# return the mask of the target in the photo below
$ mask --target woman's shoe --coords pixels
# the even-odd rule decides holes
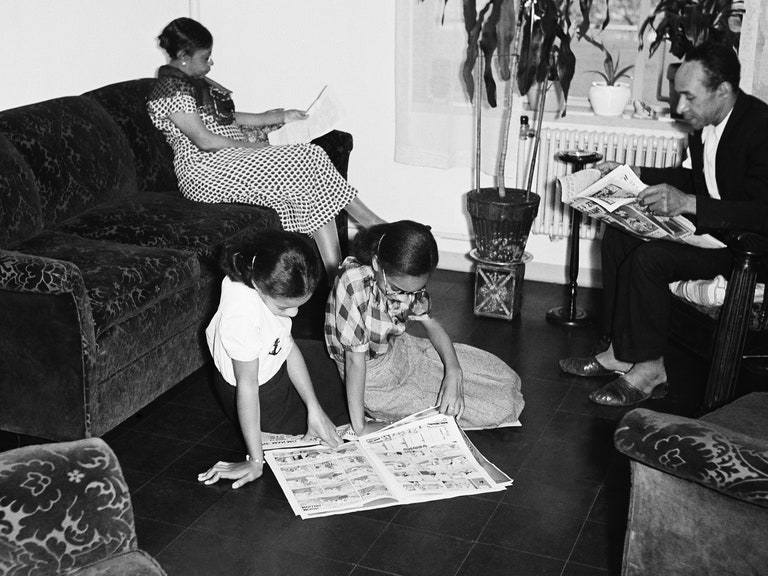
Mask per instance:
[[[663,382],[656,385],[649,391],[644,392],[629,383],[622,375],[601,388],[589,394],[589,398],[594,402],[602,405],[613,406],[630,406],[641,402],[650,398],[656,399],[665,397],[668,390],[668,382]]]
[[[605,368],[598,362],[595,356],[587,357],[573,357],[560,360],[559,365],[562,371],[573,375],[585,377],[592,377],[619,374],[623,374],[624,372]]]

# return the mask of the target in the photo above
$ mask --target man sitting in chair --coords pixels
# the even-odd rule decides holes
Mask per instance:
[[[677,110],[694,130],[688,141],[688,155],[682,166],[670,168],[633,168],[643,181],[651,185],[640,194],[641,202],[654,214],[664,216],[686,215],[696,222],[697,233],[709,233],[721,237],[726,230],[764,230],[768,198],[768,104],[739,90],[740,66],[736,53],[727,47],[708,43],[691,49],[675,76],[674,85],[680,96]],[[619,377],[589,395],[598,404],[626,406],[651,398],[664,397],[668,388],[663,352],[667,341],[671,299],[668,283],[678,280],[709,279],[721,274],[728,277],[732,266],[732,255],[728,248],[706,249],[669,241],[644,241],[614,227],[607,227],[601,246],[604,299],[604,333],[610,337],[610,346],[594,356],[562,359],[559,365],[564,372],[580,376],[599,376],[615,373]],[[605,173],[617,166],[617,162],[605,162],[597,166]]]

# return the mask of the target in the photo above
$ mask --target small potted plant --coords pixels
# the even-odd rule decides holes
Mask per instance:
[[[621,116],[631,97],[631,89],[627,83],[618,81],[625,77],[630,79],[629,73],[634,66],[620,67],[620,54],[615,59],[603,43],[585,34],[584,39],[602,51],[604,58],[603,64],[604,72],[596,70],[590,71],[601,76],[604,80],[593,82],[588,95],[589,101],[596,115],[603,116]]]

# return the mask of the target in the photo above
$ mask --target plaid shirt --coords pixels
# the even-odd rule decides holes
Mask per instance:
[[[337,278],[326,305],[325,322],[325,341],[330,354],[337,362],[343,363],[345,359],[345,351],[366,352],[367,359],[373,359],[385,354],[390,350],[393,339],[403,333],[406,327],[405,323],[393,318],[389,312],[387,302],[377,285],[373,269],[369,266],[363,265],[352,257],[347,257],[341,265],[341,273]]]

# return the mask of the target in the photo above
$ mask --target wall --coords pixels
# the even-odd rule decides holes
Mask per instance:
[[[279,106],[305,108],[327,82],[343,97],[348,114],[341,127],[355,136],[355,147],[350,167],[350,181],[361,190],[361,198],[386,219],[411,218],[431,225],[441,247],[441,264],[448,268],[469,270],[470,229],[464,207],[464,195],[473,185],[470,171],[428,169],[398,164],[393,161],[394,125],[394,58],[395,2],[374,0],[108,0],[3,0],[0,4],[0,34],[6,47],[5,71],[6,90],[0,93],[0,109],[63,95],[76,94],[108,83],[152,75],[164,59],[154,40],[164,25],[176,16],[189,15],[199,19],[213,32],[215,65],[211,77],[233,90],[238,108],[257,111]],[[566,282],[567,242],[534,235],[528,243],[535,260],[527,266],[527,278]],[[582,240],[580,285],[595,284],[599,267],[595,243]]]

